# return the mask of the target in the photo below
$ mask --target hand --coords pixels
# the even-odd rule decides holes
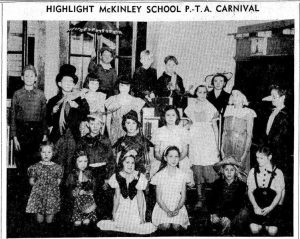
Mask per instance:
[[[269,205],[269,207],[267,207],[261,210],[263,216],[265,216],[272,211],[272,209]]]
[[[231,223],[230,219],[229,219],[226,217],[222,217],[221,219],[221,223],[223,227],[223,229],[221,233],[223,234],[227,232],[228,232],[228,231],[230,228]]]
[[[262,215],[262,209],[261,208],[257,206],[258,207],[254,207],[254,210],[255,214],[260,215]]]
[[[150,103],[152,100],[152,98],[147,95],[145,97]]]
[[[54,113],[54,114],[58,112],[59,108],[58,104],[57,106],[56,104],[53,108],[52,112]]]
[[[48,140],[48,139],[47,135],[44,135],[42,141],[44,142]]]
[[[173,216],[177,216],[179,214],[179,210],[177,209],[176,208],[173,212]]]
[[[109,185],[108,183],[108,179],[107,181],[106,179],[102,187],[104,189],[102,190],[107,190]]]
[[[92,58],[96,57],[96,51],[94,47],[93,50],[91,52],[91,58],[94,59]]]
[[[74,101],[69,101],[70,106],[73,108],[78,108],[79,105]]]
[[[168,211],[167,214],[168,217],[173,217],[173,212],[172,211]]]
[[[155,95],[152,91],[150,94],[150,98],[152,99],[155,98]]]
[[[140,224],[144,224],[145,222],[146,221],[142,218],[140,218]]]
[[[85,191],[84,190],[80,190],[79,193],[79,195],[81,195],[85,194]]]
[[[219,223],[220,219],[216,214],[213,214],[209,217],[211,218],[211,222],[214,224],[215,224]]]
[[[115,221],[116,217],[115,213],[113,211],[112,216],[112,221]]]
[[[17,138],[18,137],[14,137],[14,143],[15,149],[16,151],[20,151],[21,149],[20,144]]]

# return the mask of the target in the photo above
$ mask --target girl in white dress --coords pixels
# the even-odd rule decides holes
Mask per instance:
[[[118,164],[118,172],[111,177],[108,182],[111,187],[115,189],[113,212],[112,213],[112,220],[102,220],[96,225],[102,230],[117,231],[121,232],[139,234],[148,234],[152,233],[156,231],[156,227],[151,223],[145,223],[145,217],[146,205],[143,190],[145,190],[147,185],[147,180],[145,175],[135,170],[135,160],[134,156],[130,155],[121,159]]]
[[[188,133],[187,129],[183,127],[179,124],[180,122],[180,115],[178,110],[173,106],[167,106],[163,115],[162,120],[164,125],[156,130],[153,135],[152,141],[154,145],[154,155],[157,160],[160,161],[163,159],[163,153],[168,146],[175,146],[179,149],[180,153],[179,164],[179,168],[187,174],[189,179],[188,186],[194,186],[193,171],[192,173],[191,166],[192,166],[188,157]],[[151,176],[157,171],[159,167],[159,162],[158,165],[151,165],[151,170],[150,174]]]
[[[217,147],[218,137],[218,131],[217,122],[218,112],[216,108],[206,99],[207,95],[207,87],[204,85],[199,85],[195,91],[196,99],[189,102],[189,106],[184,110],[189,119],[191,124],[190,131],[190,140],[189,155],[192,165],[196,187],[197,187],[198,201],[195,208],[201,208],[205,198],[204,188],[205,184],[214,182],[217,177],[217,175],[212,166],[219,161],[219,152]]]
[[[163,156],[164,160],[160,169],[153,177],[150,184],[156,185],[156,196],[157,202],[154,208],[152,215],[152,223],[157,226],[162,230],[166,230],[171,227],[177,231],[182,228],[186,229],[190,225],[188,215],[186,208],[184,204],[186,199],[186,184],[188,180],[186,174],[178,168],[180,153],[179,149],[175,146],[169,146],[165,151]]]

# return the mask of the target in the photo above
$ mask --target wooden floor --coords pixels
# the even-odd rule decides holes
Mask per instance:
[[[62,213],[57,214],[55,222],[51,225],[38,225],[35,221],[34,215],[26,214],[25,211],[30,189],[27,181],[17,177],[14,169],[9,169],[8,172],[7,197],[7,237],[10,238],[25,237],[29,238],[40,237],[120,237],[137,236],[137,235],[113,232],[106,232],[102,231],[94,225],[91,225],[86,227],[74,228],[71,223],[67,222]],[[158,231],[148,236],[213,236],[215,235],[208,225],[207,217],[208,218],[207,212],[199,210],[195,212],[194,207],[196,195],[195,190],[188,190],[186,205],[189,213],[191,226],[186,231],[178,233],[172,230],[164,232]],[[283,235],[288,236],[292,236],[292,229],[285,228]],[[250,232],[245,234],[250,236]]]

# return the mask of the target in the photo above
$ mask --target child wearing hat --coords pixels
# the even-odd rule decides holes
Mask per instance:
[[[61,66],[59,73],[56,78],[56,81],[59,88],[59,91],[57,95],[50,99],[47,105],[47,116],[48,126],[52,128],[49,138],[51,141],[55,143],[55,147],[57,151],[57,163],[64,167],[65,174],[69,173],[71,169],[72,159],[75,151],[76,143],[80,137],[79,124],[80,126],[81,121],[85,120],[89,112],[89,106],[86,100],[82,98],[80,92],[72,92],[78,80],[77,76],[75,75],[76,69],[73,65],[65,64]]]
[[[39,145],[43,140],[47,140],[46,108],[46,99],[43,92],[35,87],[35,84],[37,80],[37,73],[35,67],[31,65],[26,65],[23,70],[21,79],[24,81],[24,87],[14,93],[12,100],[11,129],[11,136],[13,137],[17,160],[16,162],[18,171],[21,175],[26,176],[28,167],[39,160]]]
[[[130,95],[131,81],[129,77],[125,76],[121,76],[118,80],[119,94],[109,97],[105,102],[105,106],[107,110],[107,128],[108,132],[112,145],[114,145],[120,137],[124,136],[125,134],[122,127],[122,117],[131,110],[137,111],[139,117],[141,110],[145,103],[145,101],[139,98]]]
[[[88,73],[92,73],[96,75],[99,80],[100,83],[99,90],[107,95],[107,97],[114,95],[116,92],[115,86],[117,78],[117,73],[115,69],[111,66],[111,62],[114,58],[114,52],[111,48],[107,47],[102,47],[99,52],[100,52],[100,61],[98,65],[96,62],[96,58],[92,58],[89,64],[88,69]]]
[[[237,162],[234,157],[230,156],[222,160],[224,161],[219,162],[214,165],[214,169],[219,173],[221,177],[212,184],[212,188],[209,200],[207,200],[207,204],[210,216],[210,221],[212,225],[216,230],[218,234],[224,235],[227,234],[242,235],[246,228],[247,212],[245,208],[246,190],[246,184],[241,179],[240,170],[240,166]]]
[[[133,92],[135,96],[144,99],[151,102],[152,98],[154,98],[155,97],[154,92],[157,79],[157,74],[156,69],[152,68],[151,66],[153,62],[153,55],[149,50],[145,50],[140,53],[140,61],[142,64],[135,72],[133,76]]]
[[[110,212],[109,205],[109,192],[104,192],[107,188],[106,180],[113,174],[115,167],[115,160],[113,154],[111,143],[108,137],[101,133],[105,123],[105,119],[104,115],[92,114],[87,117],[89,132],[88,134],[81,138],[77,145],[77,150],[86,152],[87,156],[89,160],[89,166],[93,175],[95,179],[95,189],[94,196],[97,206],[98,217],[100,218],[109,212]]]

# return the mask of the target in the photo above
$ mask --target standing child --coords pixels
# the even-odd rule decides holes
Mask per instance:
[[[143,174],[135,170],[135,160],[134,156],[126,156],[119,161],[118,166],[117,173],[112,176],[109,180],[110,186],[115,189],[114,204],[112,215],[112,220],[102,220],[96,225],[102,230],[118,231],[122,232],[138,234],[150,234],[156,230],[155,226],[151,223],[145,223],[145,217],[146,205],[143,190],[145,190],[147,185],[147,180]]]
[[[153,55],[149,50],[145,50],[140,53],[140,61],[142,64],[142,66],[138,68],[135,72],[133,76],[133,89],[132,89],[135,96],[144,99],[149,102],[155,97],[154,92],[157,79],[157,74],[156,69],[152,68],[151,66],[153,62]]]
[[[111,62],[114,58],[114,52],[111,48],[107,47],[104,47],[100,49],[100,60],[99,64],[95,63],[96,59],[92,58],[89,64],[88,68],[88,72],[91,73],[95,74],[100,83],[99,90],[100,91],[104,93],[109,97],[115,94],[116,92],[115,86],[117,78],[117,74],[115,69],[111,67]]]
[[[60,71],[56,78],[57,85],[59,86],[60,90],[58,94],[49,100],[47,107],[47,113],[48,125],[52,127],[49,137],[55,144],[57,152],[57,163],[64,167],[64,172],[67,176],[71,171],[73,155],[75,151],[76,143],[79,140],[80,136],[79,126],[81,122],[85,120],[89,112],[89,106],[86,100],[82,98],[80,92],[72,92],[78,80],[77,76],[75,75],[76,69],[73,65],[65,64],[60,68]]]
[[[247,210],[245,210],[246,188],[246,184],[241,180],[240,167],[235,158],[231,157],[227,157],[220,162],[214,165],[216,171],[221,174],[221,177],[215,181],[212,185],[212,190],[208,202],[208,208],[210,216],[210,220],[213,226],[216,227],[218,235],[243,235],[242,233],[246,231],[247,214]]]
[[[87,155],[84,151],[80,151],[75,154],[76,162],[76,167],[73,171],[69,176],[67,182],[67,186],[70,187],[72,195],[74,199],[74,205],[73,210],[72,219],[71,219],[75,226],[79,226],[83,224],[88,226],[90,222],[94,222],[97,220],[96,213],[96,205],[93,197],[94,185],[94,179],[91,172],[87,167],[88,165],[88,160]]]
[[[166,69],[162,75],[158,79],[156,86],[156,95],[159,97],[172,97],[173,101],[172,105],[173,105],[178,108],[185,108],[187,102],[184,102],[183,94],[185,93],[185,89],[184,87],[182,78],[176,73],[176,66],[178,65],[178,61],[175,56],[170,56],[165,57],[164,61],[166,68]]]
[[[154,208],[152,216],[152,221],[154,225],[159,227],[162,230],[167,230],[172,226],[177,232],[181,227],[185,229],[190,225],[188,215],[186,208],[184,204],[186,199],[186,184],[188,180],[186,175],[178,167],[180,153],[179,149],[175,146],[169,146],[165,151],[163,155],[164,160],[160,170],[154,175],[151,181],[151,184],[156,185],[156,196],[157,202]]]
[[[89,105],[90,113],[91,114],[100,114],[104,115],[105,111],[104,103],[106,98],[106,94],[103,93],[98,91],[100,85],[99,80],[95,74],[91,73],[89,74],[88,74],[85,81],[83,85],[84,97],[87,101]],[[81,131],[81,136],[85,135],[89,132],[87,123],[88,122],[84,121],[80,123]],[[104,131],[104,127],[103,126],[102,130]]]
[[[39,146],[41,142],[47,140],[46,106],[46,99],[44,93],[40,90],[34,87],[37,80],[37,73],[35,67],[31,65],[26,65],[23,70],[21,79],[24,81],[24,87],[14,93],[12,101],[11,136],[13,137],[16,154],[16,162],[19,173],[23,176],[25,176],[29,166],[37,162],[39,157],[38,156]]]
[[[207,87],[204,85],[200,85],[195,90],[196,99],[190,102],[189,106],[185,110],[186,115],[188,116],[192,124],[190,131],[190,158],[193,165],[192,167],[198,194],[198,203],[196,204],[196,208],[201,208],[205,200],[205,196],[204,192],[205,188],[205,184],[214,182],[217,177],[217,175],[212,166],[219,161],[219,154],[217,146],[218,138],[218,129],[216,119],[218,116],[218,110],[206,99],[207,93]]]
[[[53,144],[49,142],[45,142],[40,146],[40,150],[42,161],[39,162],[29,167],[28,172],[29,178],[30,176],[29,182],[33,187],[30,195],[26,209],[26,213],[32,213],[36,214],[36,218],[38,223],[42,223],[46,217],[47,224],[52,223],[55,214],[60,211],[60,190],[59,186],[63,175],[63,171],[61,166],[51,161],[53,156]]]
[[[248,189],[248,193],[249,199],[253,207],[252,214],[250,221],[250,229],[253,234],[256,235],[264,228],[270,236],[274,236],[277,234],[280,223],[281,215],[279,210],[280,206],[279,205],[283,199],[285,190],[285,184],[284,177],[282,171],[275,166],[271,161],[272,157],[270,149],[265,146],[261,146],[258,150],[256,154],[257,160],[258,165],[250,170],[247,180]]]

